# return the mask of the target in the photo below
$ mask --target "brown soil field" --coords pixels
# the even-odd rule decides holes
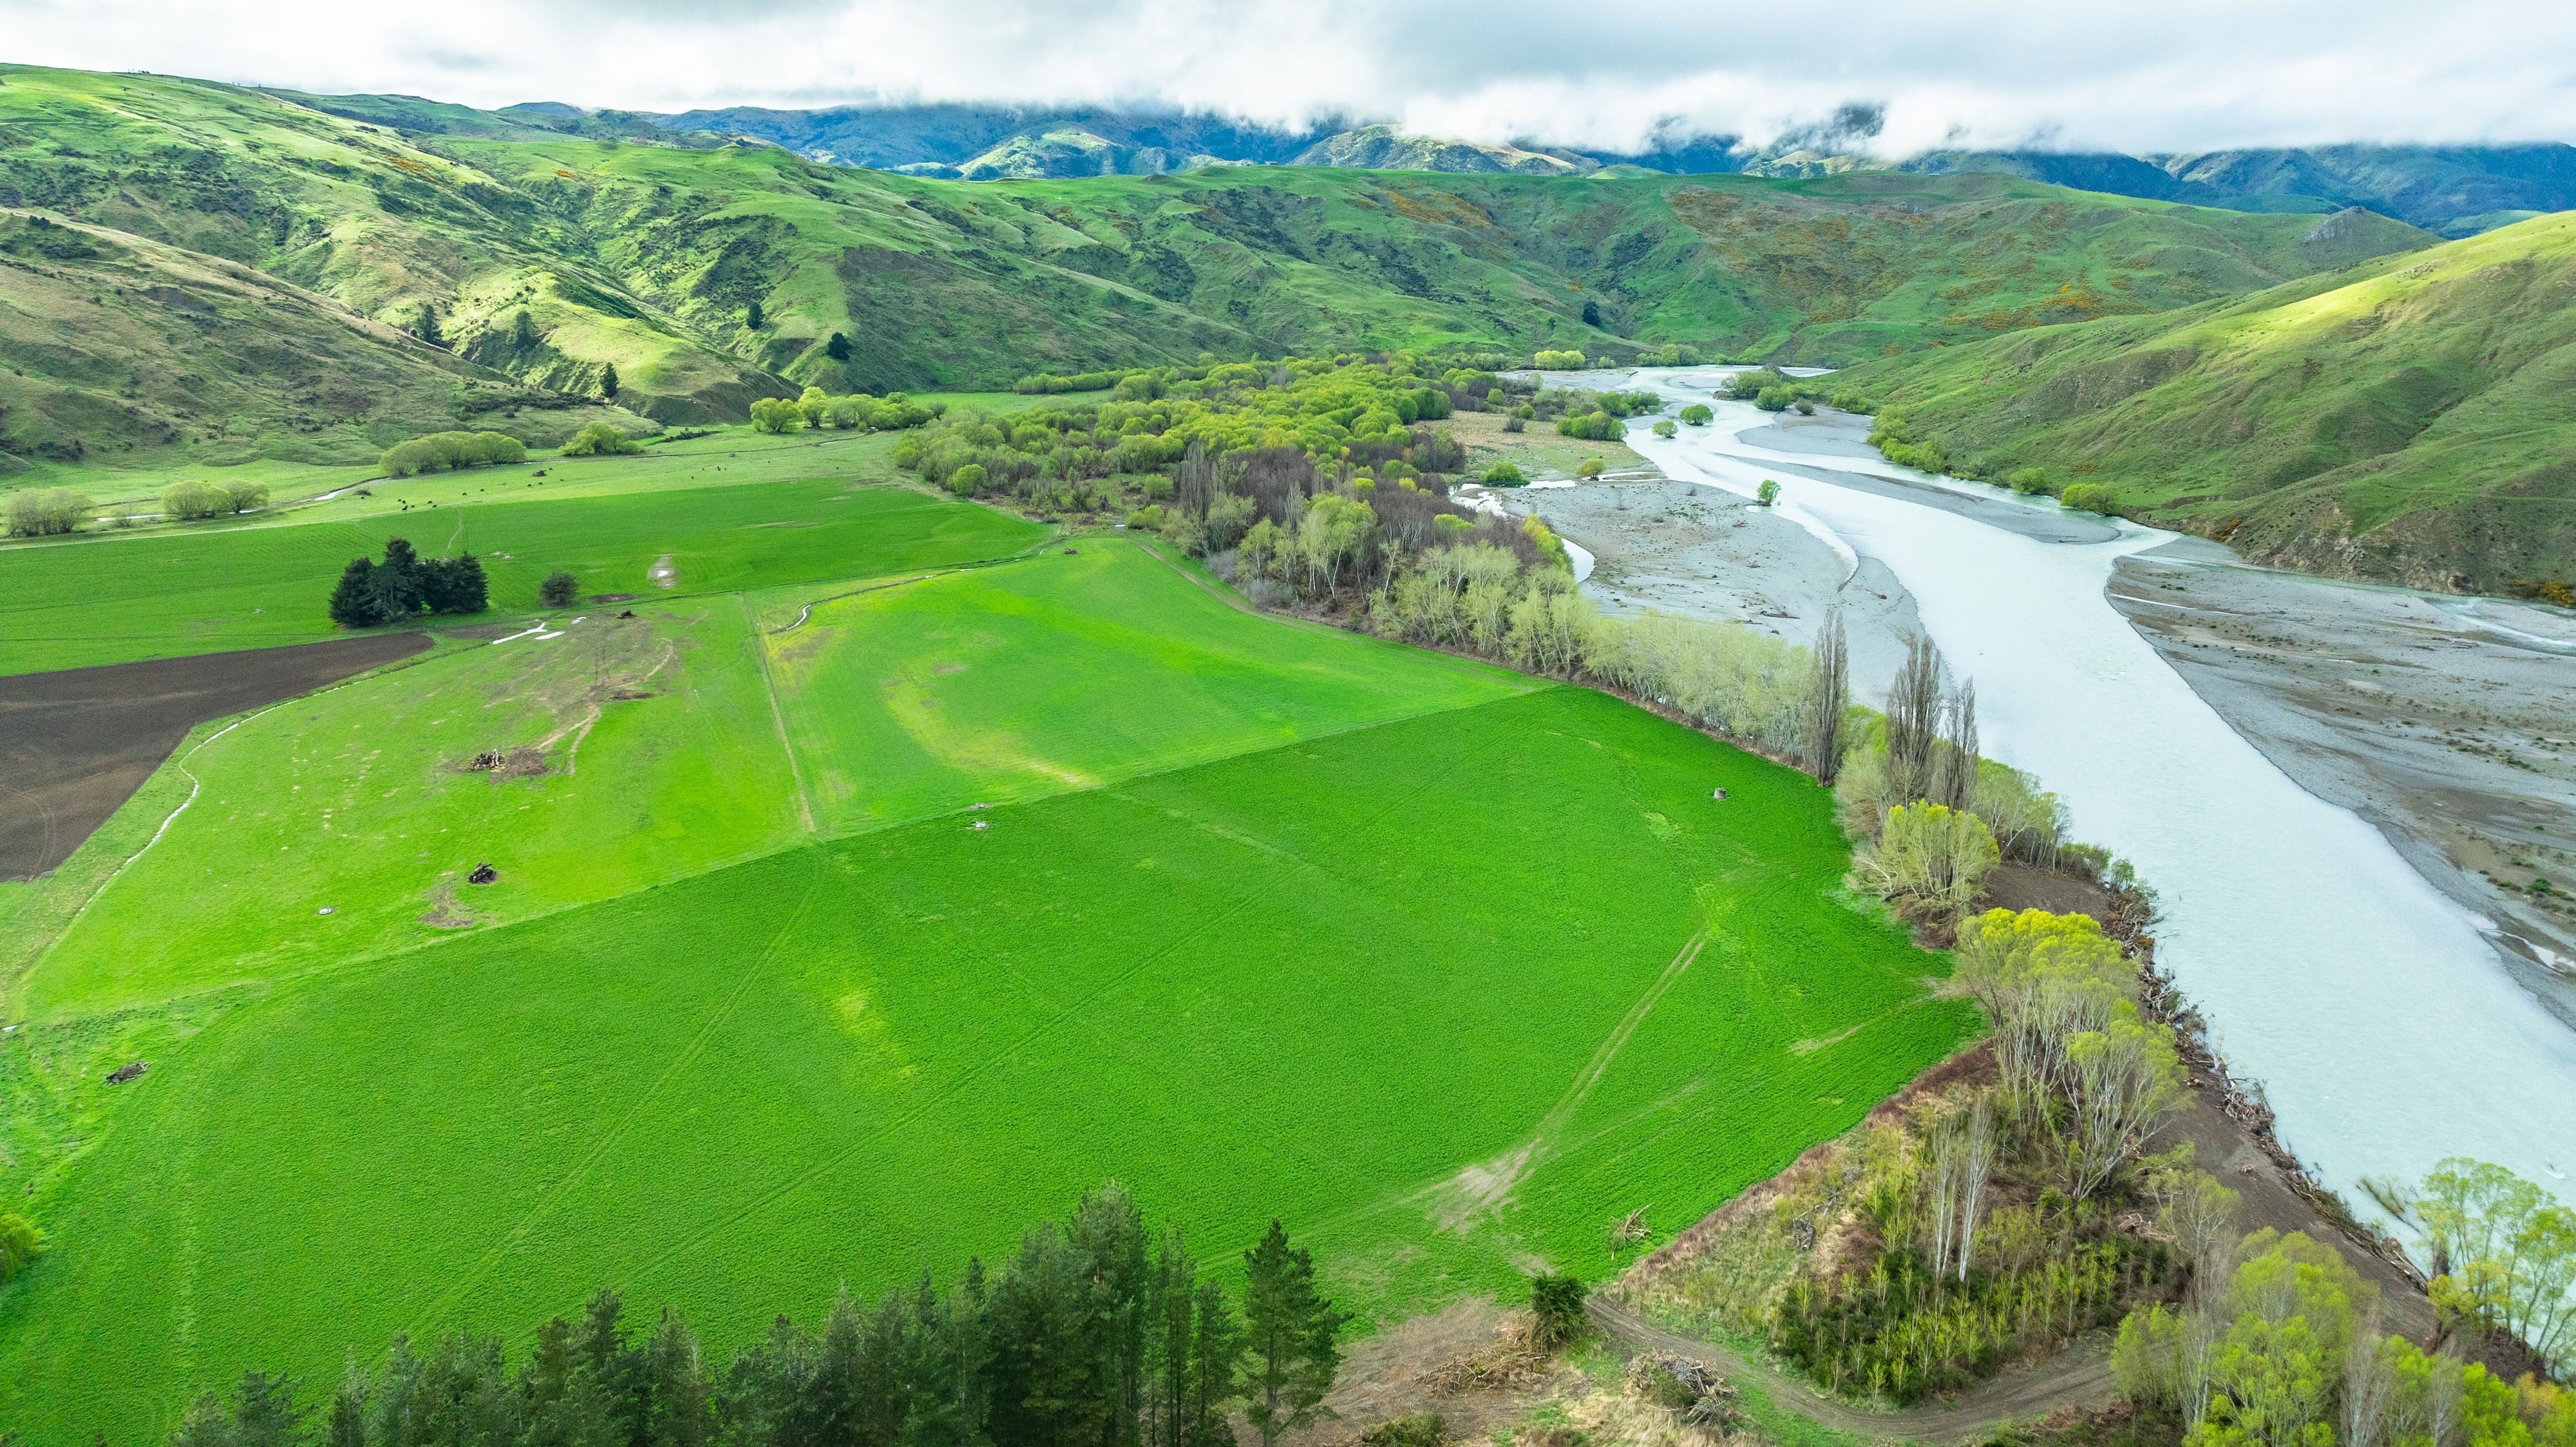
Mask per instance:
[[[0,815],[0,879],[29,879],[53,869],[135,792],[196,724],[277,702],[428,648],[428,635],[410,630],[274,648],[0,677]]]

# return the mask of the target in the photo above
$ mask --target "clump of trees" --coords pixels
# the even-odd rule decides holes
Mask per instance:
[[[604,421],[594,421],[587,424],[560,449],[560,455],[567,457],[635,454],[643,451],[642,444],[620,429]]]
[[[2142,1308],[2123,1321],[2112,1359],[2118,1384],[2134,1405],[2174,1421],[2193,1444],[2289,1443],[2369,1447],[2464,1444],[2522,1447],[2576,1443],[2576,1399],[2530,1374],[2511,1384],[2461,1351],[2467,1330],[2515,1336],[2557,1373],[2569,1369],[2569,1287],[2576,1278],[2576,1218],[2537,1188],[2492,1165],[2456,1158],[2443,1162],[2397,1209],[2414,1218],[2438,1271],[2430,1287],[2438,1315],[2437,1335],[2424,1347],[2378,1329],[2378,1291],[2330,1244],[2264,1230],[2238,1240],[2227,1221],[2235,1195],[2196,1171],[2175,1175],[2165,1221],[2196,1265],[2186,1298]]]
[[[252,481],[223,484],[194,480],[184,480],[168,485],[161,494],[161,509],[165,516],[182,520],[197,520],[246,512],[267,506],[271,492],[265,484]]]
[[[302,1401],[303,1384],[268,1372],[248,1372],[227,1401],[209,1392],[191,1405],[171,1447],[284,1447],[317,1439],[334,1447],[391,1447],[464,1440],[491,1447],[642,1443],[657,1447],[898,1447],[902,1444],[1044,1443],[1140,1447],[1203,1447],[1234,1442],[1237,1413],[1267,1447],[1316,1421],[1339,1368],[1340,1337],[1350,1318],[1320,1293],[1313,1260],[1275,1224],[1241,1259],[1243,1289],[1230,1293],[1173,1229],[1152,1232],[1128,1192],[1113,1184],[1087,1194],[1067,1219],[1037,1224],[995,1268],[977,1259],[944,1291],[929,1273],[873,1302],[840,1290],[816,1326],[779,1316],[767,1334],[719,1365],[676,1311],[638,1322],[613,1290],[596,1293],[576,1317],[548,1320],[515,1362],[500,1337],[454,1333],[425,1344],[398,1335],[376,1366],[353,1365],[319,1403]]]
[[[379,465],[388,476],[403,477],[430,471],[465,468],[524,461],[527,447],[520,440],[505,433],[449,431],[416,438],[396,445],[381,455]]]
[[[442,559],[421,559],[407,539],[388,539],[381,564],[363,555],[348,563],[329,600],[329,614],[336,625],[349,628],[373,627],[426,613],[459,614],[482,612],[487,606],[487,579],[479,560],[469,553]]]
[[[2059,494],[2060,504],[2065,508],[2107,515],[2118,514],[2120,504],[2116,491],[2107,485],[2090,483],[2076,483],[2065,486]]]
[[[1938,434],[1927,434],[1919,438],[1914,433],[1911,425],[1900,413],[1884,412],[1877,415],[1867,439],[1869,444],[1878,448],[1887,459],[1900,465],[1931,473],[1948,473],[1952,463]]]
[[[896,431],[921,427],[945,413],[945,403],[918,404],[899,391],[880,399],[863,393],[836,396],[810,385],[798,399],[768,398],[753,403],[750,410],[751,423],[760,431],[776,434],[808,429]]]
[[[1581,370],[1588,364],[1585,354],[1579,349],[1541,350],[1536,352],[1533,358],[1533,369],[1538,370]]]
[[[10,495],[7,511],[7,525],[10,536],[33,537],[68,534],[77,531],[91,516],[94,504],[86,495],[69,488],[28,488]]]

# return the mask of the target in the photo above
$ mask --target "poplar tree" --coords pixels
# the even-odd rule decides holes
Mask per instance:
[[[1816,642],[1814,672],[1805,709],[1804,732],[1809,765],[1821,783],[1831,788],[1838,774],[1842,748],[1842,725],[1849,698],[1847,651],[1842,607],[1830,606]]]

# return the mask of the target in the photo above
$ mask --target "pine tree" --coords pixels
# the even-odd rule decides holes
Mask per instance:
[[[749,329],[758,330],[764,325],[765,316],[761,302],[755,299],[747,305],[744,325]]]
[[[528,309],[521,308],[514,314],[510,339],[515,349],[526,350],[536,346],[542,341]]]
[[[600,386],[602,398],[613,401],[618,395],[620,383],[613,362],[604,365]]]
[[[348,563],[329,600],[329,615],[336,625],[348,628],[361,628],[375,625],[382,620],[376,610],[376,596],[372,577],[375,567],[371,559],[361,556]]]
[[[842,333],[837,331],[831,334],[825,348],[827,356],[835,362],[846,362],[850,359],[852,351],[848,338]]]
[[[1195,1333],[1191,1348],[1189,1393],[1185,1415],[1187,1422],[1186,1447],[1234,1447],[1234,1436],[1228,1419],[1229,1409],[1241,1394],[1241,1367],[1247,1337],[1222,1289],[1214,1282],[1201,1282],[1195,1292]]]
[[[1312,1425],[1337,1373],[1339,1357],[1337,1337],[1349,1318],[1316,1293],[1314,1269],[1309,1252],[1289,1247],[1281,1224],[1275,1220],[1259,1246],[1245,1253],[1247,1271],[1244,1310],[1248,1331],[1249,1375],[1247,1417],[1267,1447],[1274,1447],[1280,1435]]]
[[[378,621],[389,621],[418,612],[423,599],[418,555],[408,540],[397,537],[388,540],[383,561],[371,577],[370,584],[375,600]]]

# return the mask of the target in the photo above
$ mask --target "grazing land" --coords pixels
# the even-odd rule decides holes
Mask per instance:
[[[559,568],[573,571],[583,591],[671,597],[890,572],[1018,553],[1039,539],[1040,529],[1005,514],[914,491],[861,485],[836,477],[773,484],[592,494],[577,505],[535,492],[529,468],[493,468],[441,475],[416,483],[410,511],[379,509],[347,519],[277,527],[244,527],[22,547],[6,554],[13,587],[0,609],[0,674],[312,641],[332,627],[320,605],[350,557],[380,552],[387,537],[406,536],[427,556],[471,550],[484,562],[496,611],[533,610],[543,577]],[[647,575],[666,557],[675,571],[666,587]]]
[[[816,605],[804,623],[768,639],[773,674],[819,823],[827,832],[847,832],[977,803],[1019,800],[1200,762],[1411,714],[1483,702],[1530,686],[1515,674],[1334,633],[1284,627],[1230,608],[1134,545],[1089,540],[1073,556],[1051,551],[1020,563],[864,592]]]
[[[387,633],[238,655],[218,655],[0,678],[0,718],[8,725],[0,741],[0,792],[9,802],[0,819],[0,879],[27,879],[58,865],[142,784],[195,725],[302,693],[428,647],[429,639],[417,633]]]
[[[539,1319],[603,1281],[680,1308],[726,1344],[757,1334],[779,1304],[836,1279],[876,1292],[905,1272],[998,1249],[1031,1207],[1112,1175],[1180,1208],[1179,1223],[1205,1241],[1245,1239],[1273,1214],[1304,1222],[1344,1301],[1376,1316],[1511,1283],[1533,1259],[1599,1274],[1610,1264],[1603,1227],[1632,1208],[1686,1221],[1842,1127],[1974,1031],[1972,1009],[1928,992],[1934,962],[1839,892],[1847,847],[1811,780],[1595,693],[1554,687],[1025,804],[958,813],[789,852],[527,923],[274,982],[209,1022],[144,1079],[54,1206],[59,1237],[81,1245],[0,1295],[0,1412],[40,1443],[163,1430],[190,1390],[257,1364],[322,1378],[390,1333]]]

